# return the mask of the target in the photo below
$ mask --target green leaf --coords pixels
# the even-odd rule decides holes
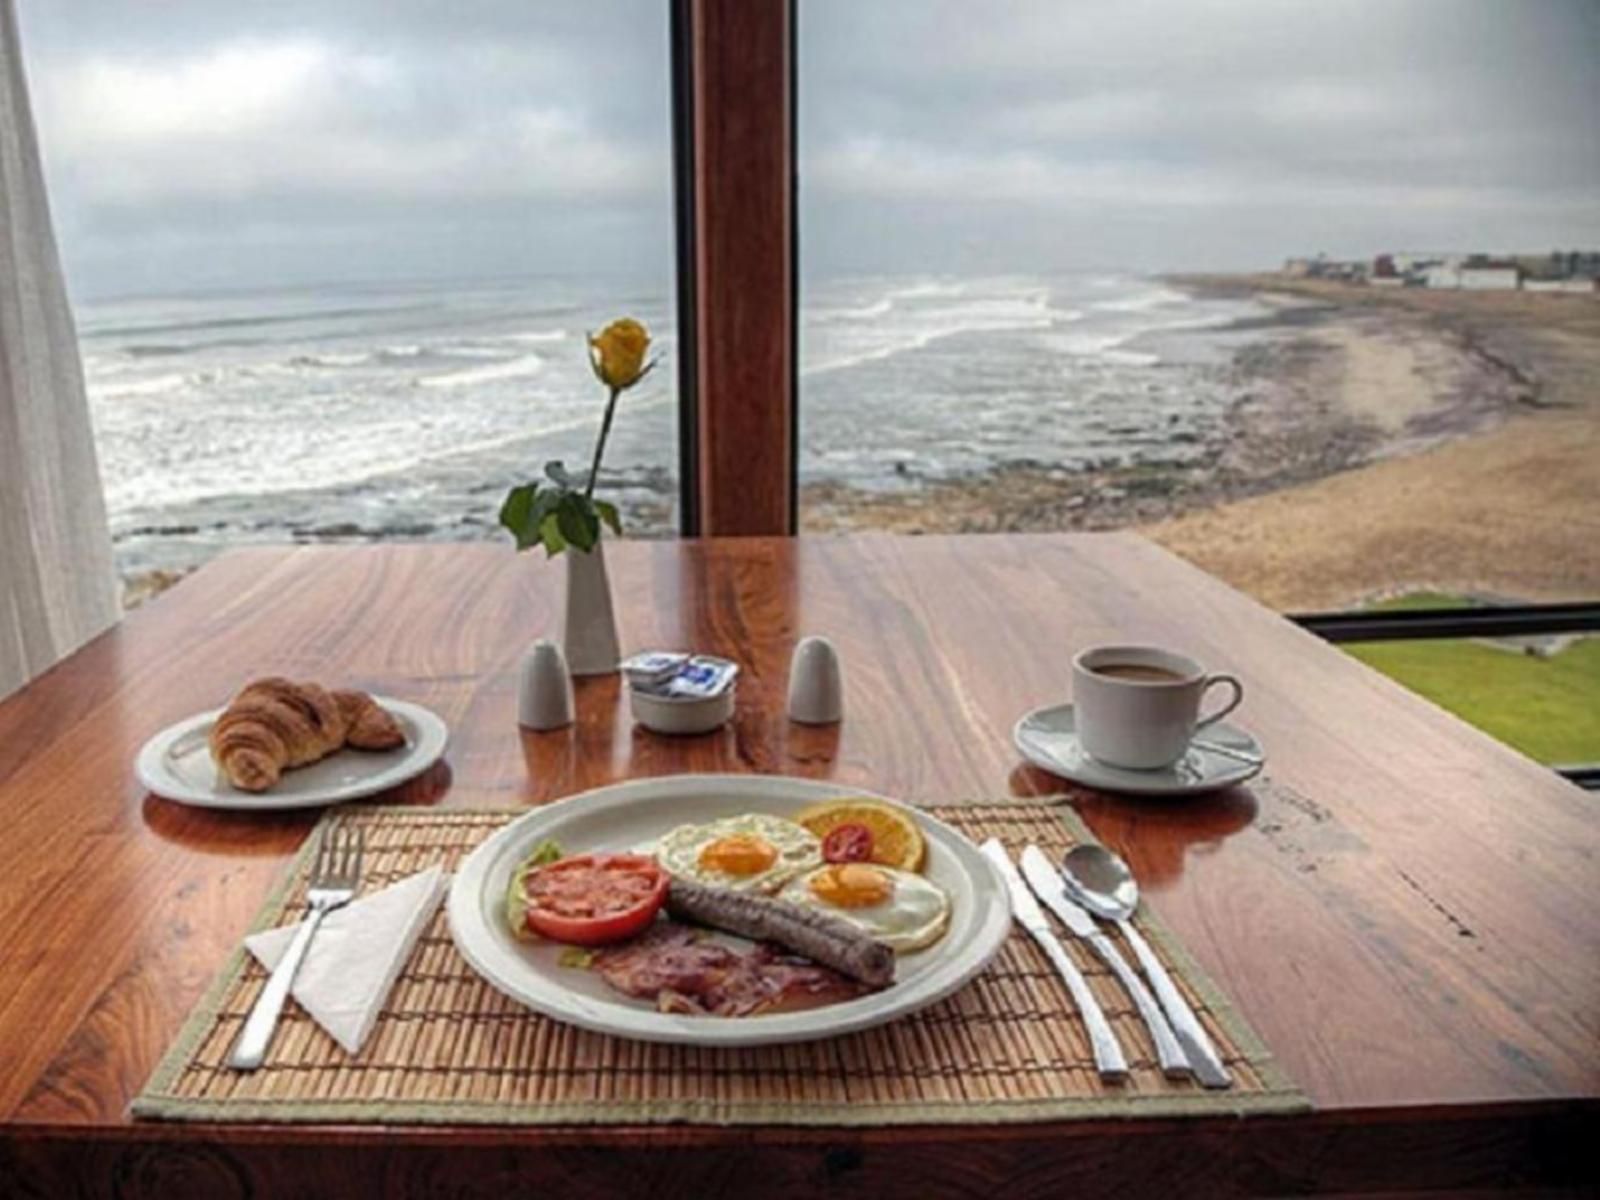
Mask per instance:
[[[546,839],[537,843],[527,858],[523,860],[522,867],[534,867],[548,865],[563,858],[563,853],[558,842],[553,839]]]
[[[594,511],[592,501],[578,493],[570,493],[562,497],[555,511],[560,531],[568,544],[585,552],[591,551],[598,542],[600,535],[600,520]]]
[[[595,950],[582,947],[569,945],[564,947],[558,956],[557,962],[560,967],[572,969],[589,969],[592,965],[597,954]]]
[[[597,514],[619,537],[622,533],[622,529],[619,512],[615,504],[602,500],[591,500],[592,504]]]
[[[566,549],[568,543],[561,532],[558,512],[552,511],[543,518],[539,526],[539,539],[543,544],[548,557],[553,557]]]
[[[518,551],[526,550],[540,541],[537,531],[540,518],[535,518],[535,508],[538,500],[539,484],[533,483],[512,488],[508,493],[499,513],[499,522],[515,536]]]

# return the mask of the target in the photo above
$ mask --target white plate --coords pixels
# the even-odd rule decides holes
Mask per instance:
[[[172,800],[203,807],[244,810],[279,810],[328,805],[368,796],[398,785],[427,770],[444,754],[448,730],[441,718],[422,706],[381,696],[372,697],[394,716],[406,735],[406,746],[389,751],[342,750],[316,763],[285,771],[277,785],[265,793],[251,793],[234,788],[216,768],[207,743],[212,725],[223,710],[214,710],[180,721],[152,737],[139,752],[136,765],[138,779],[149,791]]]
[[[1035,766],[1083,785],[1106,791],[1140,795],[1175,796],[1202,794],[1240,783],[1256,775],[1263,768],[1260,760],[1253,764],[1217,751],[1193,745],[1175,765],[1159,770],[1131,770],[1108,766],[1093,759],[1082,748],[1076,736],[1073,706],[1069,703],[1039,708],[1025,715],[1013,729],[1013,741],[1020,752]],[[1209,726],[1200,735],[1201,739],[1262,760],[1265,756],[1261,746],[1251,734],[1225,721]]]
[[[468,963],[494,987],[546,1016],[594,1031],[640,1040],[718,1046],[775,1044],[831,1037],[882,1023],[934,1003],[957,990],[982,970],[1003,944],[1011,922],[1009,902],[1003,879],[967,838],[926,814],[910,809],[929,846],[925,874],[949,892],[953,905],[949,931],[930,948],[898,958],[896,982],[886,990],[848,1001],[804,1011],[737,1018],[662,1014],[647,1002],[617,994],[592,972],[558,966],[559,946],[517,941],[505,926],[504,898],[513,868],[538,842],[553,837],[567,853],[643,850],[674,826],[755,811],[784,816],[823,798],[870,795],[855,789],[787,777],[690,775],[625,783],[588,792],[530,812],[492,836],[468,857],[456,874],[447,904],[454,942]]]

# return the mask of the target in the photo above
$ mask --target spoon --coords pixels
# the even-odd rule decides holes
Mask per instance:
[[[1191,741],[1191,745],[1195,748],[1221,755],[1251,766],[1259,768],[1264,765],[1264,761],[1260,756],[1213,741],[1196,738]]]
[[[1123,859],[1099,844],[1080,844],[1068,852],[1063,861],[1061,873],[1066,892],[1091,913],[1116,924],[1148,978],[1198,1079],[1208,1088],[1230,1087],[1232,1079],[1199,1021],[1148,944],[1129,919],[1138,907],[1138,884]]]

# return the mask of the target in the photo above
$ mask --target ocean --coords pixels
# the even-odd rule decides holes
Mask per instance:
[[[604,401],[587,365],[584,335],[618,314],[635,315],[651,328],[663,364],[622,401],[601,482],[635,533],[670,533],[676,523],[676,341],[670,293],[663,287],[548,278],[497,282],[321,286],[303,291],[237,292],[85,302],[75,308],[116,557],[123,576],[193,567],[225,547],[247,543],[392,538],[470,540],[496,536],[496,512],[505,490],[556,458],[586,468]],[[1101,272],[1036,277],[839,279],[808,284],[801,295],[801,482],[837,482],[872,491],[908,488],[1018,464],[1084,468],[1187,461],[1217,436],[1233,398],[1224,370],[1227,325],[1260,311],[1250,302],[1195,298],[1154,278]]]

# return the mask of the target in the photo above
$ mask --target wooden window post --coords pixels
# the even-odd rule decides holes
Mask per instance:
[[[683,430],[685,533],[708,535],[768,535],[793,533],[796,526],[796,420],[793,0],[678,0],[675,12],[678,95],[679,240],[680,316],[686,343],[680,369],[687,409]]]

